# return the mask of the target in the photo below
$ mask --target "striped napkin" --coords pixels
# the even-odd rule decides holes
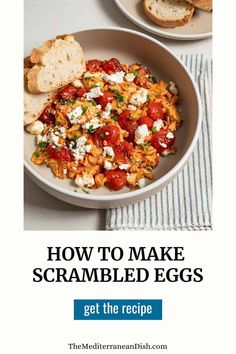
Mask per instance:
[[[212,198],[211,194],[212,190],[212,172],[211,149],[211,127],[212,61],[207,59],[202,55],[181,55],[180,58],[187,67],[198,85],[203,107],[203,123],[199,139],[193,153],[181,173],[166,187],[160,192],[155,195],[136,204],[107,210],[106,217],[106,230],[189,230],[204,231],[212,229],[211,211]]]

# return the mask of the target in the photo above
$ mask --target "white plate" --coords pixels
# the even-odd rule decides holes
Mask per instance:
[[[177,154],[163,158],[159,165],[154,169],[155,181],[147,181],[146,187],[140,189],[132,190],[126,187],[119,191],[111,191],[106,187],[93,190],[88,195],[79,190],[76,194],[74,190],[76,187],[74,181],[67,179],[62,180],[55,177],[52,173],[50,169],[45,166],[38,166],[32,163],[31,158],[32,154],[35,149],[35,137],[25,131],[24,144],[24,152],[26,169],[32,179],[43,189],[54,196],[66,202],[76,205],[91,208],[111,208],[134,203],[146,198],[161,190],[164,187],[176,176],[184,166],[192,152],[198,137],[201,125],[201,106],[199,94],[195,84],[189,73],[180,61],[168,48],[158,41],[153,38],[139,32],[126,29],[109,27],[85,30],[75,33],[75,39],[79,41],[84,51],[86,59],[108,59],[112,57],[116,57],[123,63],[130,64],[136,62],[142,63],[150,68],[155,77],[168,81],[172,80],[176,82],[180,92],[182,116],[184,120],[176,135]]]
[[[152,22],[145,14],[143,8],[143,0],[114,0],[117,5],[122,12],[133,22],[142,28],[150,32],[163,37],[180,40],[193,40],[204,39],[212,36],[212,13],[198,9],[196,9],[190,22],[186,25],[174,28],[163,28]]]

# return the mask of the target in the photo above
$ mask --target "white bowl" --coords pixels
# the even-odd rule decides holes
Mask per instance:
[[[158,192],[164,187],[181,171],[191,154],[198,138],[201,125],[201,108],[200,97],[196,85],[188,72],[184,66],[180,61],[168,48],[158,41],[144,34],[131,30],[111,27],[107,28],[97,28],[85,30],[75,33],[75,37],[80,43],[84,51],[86,59],[108,59],[112,57],[116,57],[123,63],[131,64],[135,62],[142,63],[150,68],[155,77],[168,81],[175,81],[179,89],[181,98],[181,106],[183,122],[176,135],[177,154],[162,158],[154,172],[155,176],[155,181],[148,181],[144,188],[131,191],[127,186],[120,191],[111,191],[106,187],[94,190],[91,190],[90,194],[86,194],[82,191],[74,192],[76,186],[73,181],[68,179],[62,180],[55,178],[50,169],[45,166],[37,166],[31,162],[31,158],[32,154],[35,149],[35,137],[26,132],[24,138],[24,154],[26,171],[36,184],[55,197],[68,203],[79,206],[90,208],[111,208],[134,203],[146,198]]]

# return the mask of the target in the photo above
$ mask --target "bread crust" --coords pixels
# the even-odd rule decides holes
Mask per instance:
[[[37,120],[47,105],[53,100],[54,96],[54,92],[50,93],[43,93],[36,95],[31,94],[28,90],[27,85],[27,75],[30,70],[31,69],[26,67],[25,69],[24,67],[24,126],[28,125],[32,123]]]
[[[198,8],[202,9],[203,10],[210,11],[208,12],[212,11],[213,5],[213,4],[212,0],[185,0],[189,3],[193,5]]]
[[[33,49],[31,55],[29,59],[27,59],[28,63],[28,68],[30,62],[32,64],[27,76],[28,82],[28,89],[31,93],[35,94],[45,92],[49,92],[57,89],[80,77],[85,70],[85,62],[84,58],[83,51],[79,43],[75,40],[73,36],[65,34],[66,35],[61,35],[56,37],[56,39],[46,41],[41,47]],[[47,66],[47,54],[50,54],[50,50],[53,50],[62,47],[66,42],[76,46],[75,48],[78,52],[79,57],[77,71],[76,75],[72,77],[68,77],[68,80],[61,81],[60,83],[55,83],[51,85],[50,89],[45,89],[40,86],[40,74],[43,73],[44,68]]]
[[[186,24],[190,21],[194,12],[194,5],[191,10],[189,13],[185,15],[185,17],[180,20],[172,20],[174,21],[168,20],[162,20],[158,18],[149,10],[148,5],[148,0],[144,0],[143,4],[144,10],[145,13],[150,20],[155,23],[161,27],[168,28],[172,28],[185,25]]]

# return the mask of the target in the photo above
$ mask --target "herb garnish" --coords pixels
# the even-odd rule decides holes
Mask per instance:
[[[88,108],[88,106],[83,106],[82,109],[82,113],[85,114],[87,112]]]
[[[131,73],[137,77],[140,77],[140,74],[138,73],[139,72],[133,69],[131,72],[133,72]]]
[[[93,106],[96,106],[97,104],[95,100],[93,99],[90,100]]]
[[[88,191],[90,190],[83,189],[82,190],[83,192],[87,194],[91,193]]]
[[[156,133],[157,129],[156,127],[152,127],[152,133]]]
[[[90,133],[94,133],[95,131],[94,127],[92,126],[94,125],[90,125],[88,129],[89,134]]]
[[[40,154],[38,151],[35,151],[34,154],[37,158],[41,155]]]
[[[147,97],[147,101],[150,101],[150,95],[148,93]]]
[[[41,142],[40,141],[38,145],[41,149],[45,149],[48,143],[43,141],[42,141]]]
[[[71,105],[72,104],[73,106],[76,102],[76,100],[61,100],[60,103],[62,105],[66,105],[64,104]]]

